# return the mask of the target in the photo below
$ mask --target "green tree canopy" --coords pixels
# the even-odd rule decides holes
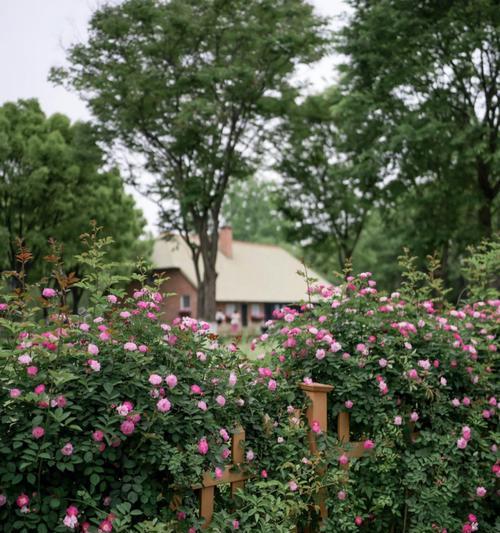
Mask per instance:
[[[132,197],[126,193],[119,172],[115,169],[105,170],[103,154],[97,143],[96,131],[90,124],[78,122],[72,124],[66,116],[59,114],[46,117],[36,100],[21,100],[14,103],[7,103],[0,107],[0,248],[6,252],[0,258],[0,269],[16,269],[16,239],[20,238],[33,255],[31,278],[38,279],[47,273],[42,258],[49,252],[48,241],[51,237],[63,245],[63,259],[69,260],[80,251],[79,235],[88,230],[90,220],[95,219],[103,229],[104,234],[113,237],[114,245],[110,253],[110,260],[121,262],[132,260],[148,251],[147,243],[138,239],[143,233],[145,222]],[[80,267],[71,263],[67,265],[77,276],[81,276]],[[73,295],[77,301],[81,295],[75,288]]]
[[[426,243],[427,253],[439,248],[445,256],[450,245],[463,251],[468,243],[478,241],[483,236],[490,236],[498,226],[498,193],[500,189],[500,155],[498,139],[500,120],[500,10],[497,0],[464,0],[441,2],[415,2],[411,0],[350,0],[354,11],[349,23],[339,36],[338,49],[349,58],[343,69],[343,82],[349,93],[363,93],[377,110],[376,118],[384,121],[385,129],[380,147],[392,177],[391,189],[396,204],[408,206],[408,201],[401,198],[408,193],[414,217],[410,227],[419,234],[418,241]],[[371,128],[372,116],[368,116],[367,129]]]
[[[191,248],[198,284],[198,312],[202,318],[213,320],[215,313],[216,258],[219,221],[224,195],[230,181],[244,178],[251,174],[256,162],[254,157],[265,119],[271,115],[275,104],[289,89],[288,81],[298,63],[318,60],[325,49],[324,21],[314,15],[312,6],[303,0],[127,0],[119,5],[105,5],[94,14],[90,22],[88,42],[72,46],[68,54],[70,65],[69,69],[54,71],[53,78],[58,81],[65,80],[86,98],[93,113],[97,117],[109,141],[117,140],[144,158],[147,168],[157,177],[147,191],[161,200],[164,229],[178,231]]]

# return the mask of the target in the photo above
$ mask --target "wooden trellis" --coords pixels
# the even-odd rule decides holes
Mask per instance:
[[[232,437],[232,464],[225,467],[223,474],[219,479],[215,478],[212,472],[205,472],[202,483],[193,487],[200,490],[200,515],[205,519],[203,528],[207,528],[213,516],[215,489],[218,485],[230,483],[231,487],[231,494],[234,495],[237,490],[243,487],[248,477],[242,468],[244,461],[244,448],[245,432],[243,428],[238,427]],[[310,401],[306,414],[310,429],[313,423],[318,423],[322,432],[326,433],[328,429],[328,394],[333,390],[333,386],[319,383],[307,384],[302,383],[298,386],[308,397]],[[337,428],[338,438],[341,443],[338,451],[345,454],[350,458],[356,458],[370,454],[372,450],[365,450],[362,442],[351,442],[350,437],[350,414],[342,411],[337,418]],[[328,514],[323,495],[320,492],[318,500],[321,519],[324,520]],[[312,453],[317,453],[316,434],[309,429],[309,445]],[[347,464],[342,468],[348,468]]]
[[[215,478],[213,472],[205,472],[203,478],[201,486],[194,486],[193,488],[200,489],[200,515],[205,520],[203,528],[207,528],[213,516],[215,491],[216,486],[229,483],[231,486],[231,494],[234,495],[238,489],[243,488],[248,476],[242,471],[241,467],[244,461],[244,450],[245,432],[243,428],[237,427],[232,437],[231,454],[232,464],[225,467],[223,474],[219,479]]]

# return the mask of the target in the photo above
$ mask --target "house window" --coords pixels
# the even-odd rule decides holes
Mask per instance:
[[[191,310],[190,295],[181,295],[180,300],[180,306],[181,310]]]
[[[232,303],[227,303],[225,306],[225,312],[226,316],[231,317],[236,311],[236,304]]]
[[[264,317],[263,313],[262,313],[260,304],[254,304],[251,304],[250,313],[251,320],[255,321],[259,321],[263,319]]]

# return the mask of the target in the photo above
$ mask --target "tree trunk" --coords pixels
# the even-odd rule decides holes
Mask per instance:
[[[203,279],[198,288],[198,318],[202,319],[208,322],[214,322],[216,310],[216,281],[217,275],[215,269],[215,264],[211,270],[205,269]]]
[[[215,323],[216,303],[216,280],[217,278],[216,265],[218,245],[218,226],[216,223],[209,232],[204,224],[199,229],[200,256],[203,264],[203,277],[201,281],[198,285],[198,307],[197,311],[198,318],[211,323]]]

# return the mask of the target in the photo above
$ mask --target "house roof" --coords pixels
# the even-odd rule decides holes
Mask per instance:
[[[297,271],[304,271],[302,263],[284,249],[276,245],[260,244],[233,240],[231,259],[218,250],[216,267],[218,274],[216,292],[216,300],[220,302],[258,302],[293,303],[306,298],[306,284],[304,278],[298,275]],[[190,250],[180,236],[173,235],[167,240],[161,237],[155,240],[153,252],[153,264],[155,269],[160,270],[174,268],[179,268],[189,281],[196,287],[196,277]],[[329,283],[312,271],[308,270],[308,275],[327,285]]]

